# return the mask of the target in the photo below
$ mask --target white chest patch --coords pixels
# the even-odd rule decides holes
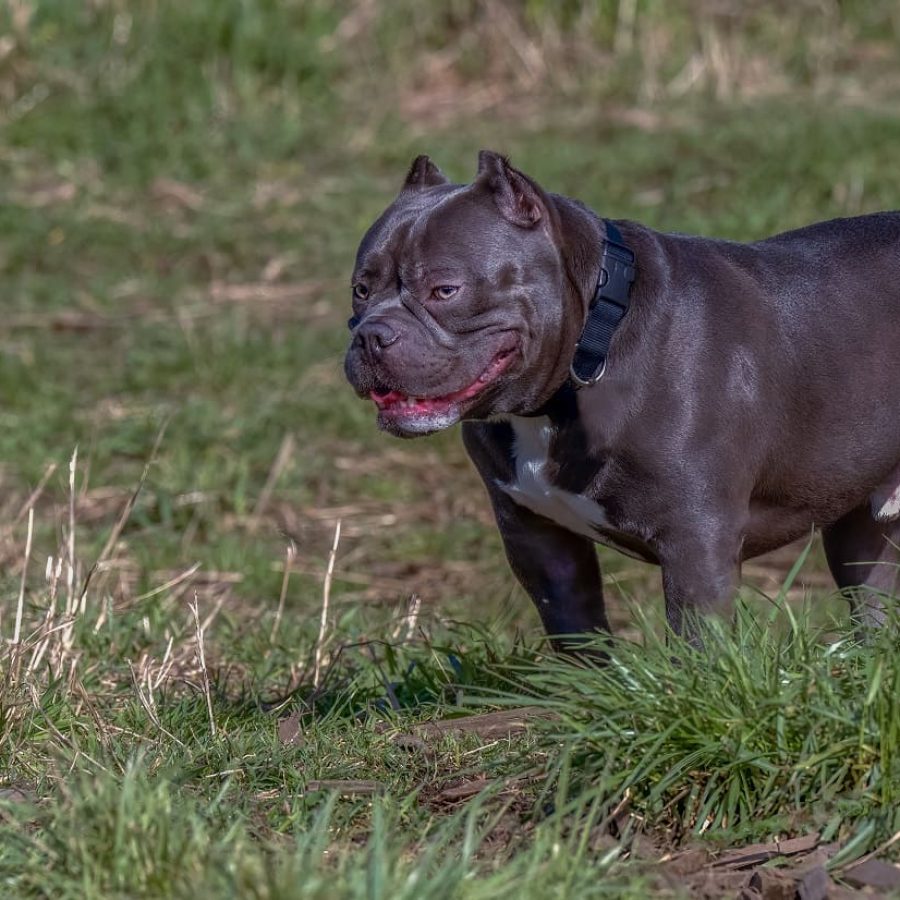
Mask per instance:
[[[874,520],[881,522],[888,522],[900,518],[900,470],[896,470],[888,481],[877,488],[870,498],[871,509]]]
[[[546,467],[554,429],[547,417],[527,418],[510,417],[509,421],[514,431],[514,449],[516,464],[516,478],[514,482],[498,485],[516,502],[570,530],[596,541],[600,538],[596,528],[609,525],[602,506],[587,497],[560,489],[549,483],[546,476]]]

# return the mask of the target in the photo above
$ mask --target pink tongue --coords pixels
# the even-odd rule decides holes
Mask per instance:
[[[410,396],[395,390],[389,390],[384,393],[374,390],[370,391],[370,397],[380,410],[396,406],[400,406],[408,410],[441,408],[467,399],[479,393],[495,376],[506,368],[512,356],[512,350],[498,354],[485,371],[473,382],[469,386],[440,397],[428,398],[416,398],[414,403],[410,403]]]
[[[479,391],[484,386],[481,378],[466,387],[441,397],[431,398],[419,398],[415,405],[420,408],[426,408],[438,405],[444,405],[466,399]],[[382,395],[374,390],[369,393],[371,398],[380,409],[407,401],[409,396],[400,392],[392,390]]]
[[[406,395],[392,390],[385,394],[381,394],[373,390],[370,392],[370,396],[373,401],[380,405],[385,405],[406,399]]]

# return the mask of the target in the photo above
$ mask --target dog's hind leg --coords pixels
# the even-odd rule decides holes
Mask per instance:
[[[886,605],[892,597],[900,598],[900,519],[877,521],[869,504],[853,510],[833,524],[823,529],[823,540],[830,571],[850,603],[852,616],[863,630],[882,625],[886,617]]]

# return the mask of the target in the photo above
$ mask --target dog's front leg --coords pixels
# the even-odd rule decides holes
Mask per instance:
[[[463,428],[464,444],[486,486],[511,568],[537,608],[546,632],[550,635],[576,635],[609,630],[603,599],[602,582],[595,546],[591,541],[570,531],[514,501],[502,487],[514,480],[515,470],[511,452],[512,440],[508,427],[502,424],[466,422]],[[557,649],[578,651],[578,641],[554,641]]]
[[[591,541],[570,531],[492,491],[494,509],[509,563],[514,573],[535,604],[547,634],[553,636],[609,631],[602,590],[602,582],[595,546]],[[577,642],[555,641],[556,648],[567,650],[577,649]]]
[[[730,529],[709,528],[709,522],[706,526],[666,541],[663,551],[660,555],[667,621],[671,630],[696,646],[701,646],[700,630],[702,619],[713,615],[728,619],[733,616],[734,600],[740,577],[740,537]]]

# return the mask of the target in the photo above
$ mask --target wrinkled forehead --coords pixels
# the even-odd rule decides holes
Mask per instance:
[[[382,267],[385,263],[427,258],[432,264],[471,264],[483,256],[491,229],[502,227],[502,222],[490,204],[472,190],[472,186],[443,185],[426,190],[401,194],[366,233],[357,255],[355,272]]]

